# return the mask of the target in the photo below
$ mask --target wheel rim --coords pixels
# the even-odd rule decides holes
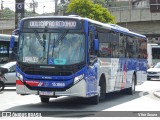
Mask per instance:
[[[132,80],[132,92],[136,91],[135,90],[135,75],[133,75]]]

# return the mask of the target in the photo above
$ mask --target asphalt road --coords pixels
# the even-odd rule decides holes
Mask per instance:
[[[160,81],[145,81],[145,82],[137,86],[136,87],[136,93],[133,95],[124,95],[120,94],[117,92],[115,92],[111,94],[107,94],[106,99],[105,101],[101,102],[97,105],[88,105],[86,99],[79,98],[75,97],[68,97],[52,98],[49,103],[45,104],[42,104],[38,96],[34,95],[21,96],[16,94],[15,90],[6,90],[0,94],[0,111],[19,111],[23,112],[28,111],[37,112],[42,111],[48,111],[50,112],[45,112],[46,116],[51,117],[68,117],[73,117],[81,119],[88,118],[90,116],[95,117],[96,120],[99,117],[96,117],[102,115],[100,118],[105,117],[110,118],[106,116],[108,115],[106,114],[110,115],[110,111],[113,111],[111,116],[118,114],[117,111],[150,111],[154,113],[154,111],[160,111],[160,99],[154,96],[153,92],[159,89],[160,89]],[[91,112],[90,111],[96,111],[94,112],[89,113]],[[100,112],[102,111],[107,111],[105,112]],[[138,114],[137,117],[139,117]],[[113,118],[116,119],[116,117]],[[84,111],[86,112],[81,112]]]

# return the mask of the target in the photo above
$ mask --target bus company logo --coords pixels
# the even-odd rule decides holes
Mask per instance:
[[[39,82],[38,86],[45,86],[45,87],[49,86],[49,83],[47,82]]]
[[[38,86],[44,86],[44,83],[43,82],[39,82]]]
[[[47,82],[45,82],[44,85],[46,87],[50,84]]]

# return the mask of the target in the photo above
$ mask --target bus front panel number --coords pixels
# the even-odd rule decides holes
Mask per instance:
[[[59,82],[54,82],[53,81],[52,86],[57,87],[64,87],[65,85],[65,83],[59,83],[61,82],[57,83]]]

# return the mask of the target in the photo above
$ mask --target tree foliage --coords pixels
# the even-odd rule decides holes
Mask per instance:
[[[80,16],[85,17],[96,20],[101,22],[108,23],[116,23],[115,21],[115,17],[111,15],[107,8],[103,8],[102,5],[98,4],[94,4],[92,0],[71,0],[69,4],[68,5],[66,13],[68,13],[75,14]]]
[[[3,19],[14,19],[15,17],[15,12],[11,10],[9,9],[11,8],[4,8],[3,11],[0,11],[1,15],[0,13],[0,18]],[[32,13],[34,12],[25,10],[25,17],[28,17],[38,15],[37,13]]]
[[[6,19],[10,19],[15,17],[15,12],[9,9],[10,8],[6,8],[2,11],[1,12],[1,18]]]

